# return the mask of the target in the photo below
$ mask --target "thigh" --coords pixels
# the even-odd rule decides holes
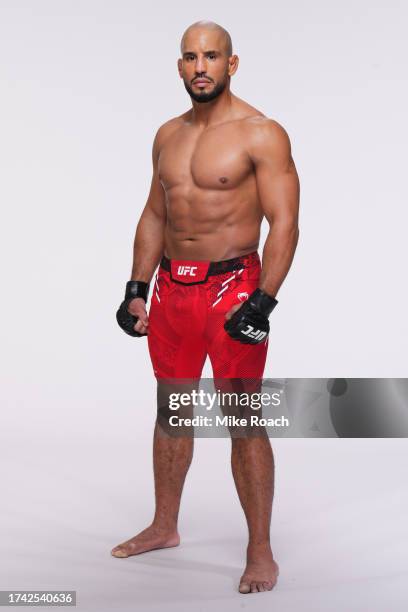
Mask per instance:
[[[200,378],[206,356],[206,349],[203,328],[203,305],[198,290],[191,287],[186,288],[170,281],[168,275],[159,273],[154,285],[149,313],[149,323],[148,346],[154,372],[156,378]]]
[[[263,378],[268,348],[268,337],[262,342],[255,345],[243,344],[231,338],[224,329],[225,316],[234,304],[240,303],[250,295],[259,285],[260,266],[256,266],[245,272],[241,279],[238,275],[230,282],[222,281],[223,285],[218,294],[212,289],[211,298],[219,296],[223,299],[216,298],[215,305],[213,299],[208,306],[208,314],[206,331],[207,349],[212,365],[214,378]]]
[[[257,345],[243,344],[231,338],[224,329],[225,315],[220,316],[212,316],[211,321],[209,326],[211,330],[211,338],[208,342],[207,349],[212,365],[214,378],[253,378],[258,379],[263,377],[266,361],[268,346],[268,338],[263,342]]]

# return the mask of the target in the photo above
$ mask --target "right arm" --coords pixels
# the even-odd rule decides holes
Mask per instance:
[[[145,283],[150,283],[153,274],[163,254],[164,248],[164,235],[167,217],[165,193],[159,179],[158,164],[159,155],[165,131],[167,131],[166,124],[159,129],[154,140],[152,153],[153,173],[149,195],[136,229],[133,248],[133,263],[130,281],[137,281]],[[120,326],[128,333],[136,331],[140,334],[145,335],[149,333],[149,324],[145,301],[141,296],[122,303],[117,314],[117,319]]]
[[[149,195],[145,206],[138,223],[135,234],[133,250],[133,263],[131,275],[131,280],[143,281],[149,283],[157,266],[159,263],[164,251],[164,235],[167,215],[164,189],[159,180],[158,161],[161,144],[163,137],[163,125],[158,131],[154,140],[152,153],[153,173]]]

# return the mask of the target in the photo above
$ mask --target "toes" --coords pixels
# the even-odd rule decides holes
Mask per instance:
[[[127,557],[128,555],[124,547],[119,546],[112,549],[111,554],[116,557],[123,558]]]
[[[239,586],[239,592],[242,593],[246,594],[250,592],[251,589],[250,584],[249,584],[245,582],[241,582]]]
[[[272,590],[276,582],[270,581],[264,581],[256,582],[252,581],[250,582],[242,581],[239,586],[239,592],[244,594],[251,593],[264,592]]]

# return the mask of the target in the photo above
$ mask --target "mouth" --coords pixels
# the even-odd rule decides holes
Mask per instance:
[[[211,81],[206,80],[202,79],[198,79],[193,81],[193,84],[198,85],[205,85],[210,83]]]

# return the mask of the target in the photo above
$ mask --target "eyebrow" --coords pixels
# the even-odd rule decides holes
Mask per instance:
[[[204,54],[216,54],[220,52],[216,50],[208,50],[210,51],[205,51]],[[189,51],[187,51],[183,53],[183,56],[188,55],[195,55],[195,52]]]

